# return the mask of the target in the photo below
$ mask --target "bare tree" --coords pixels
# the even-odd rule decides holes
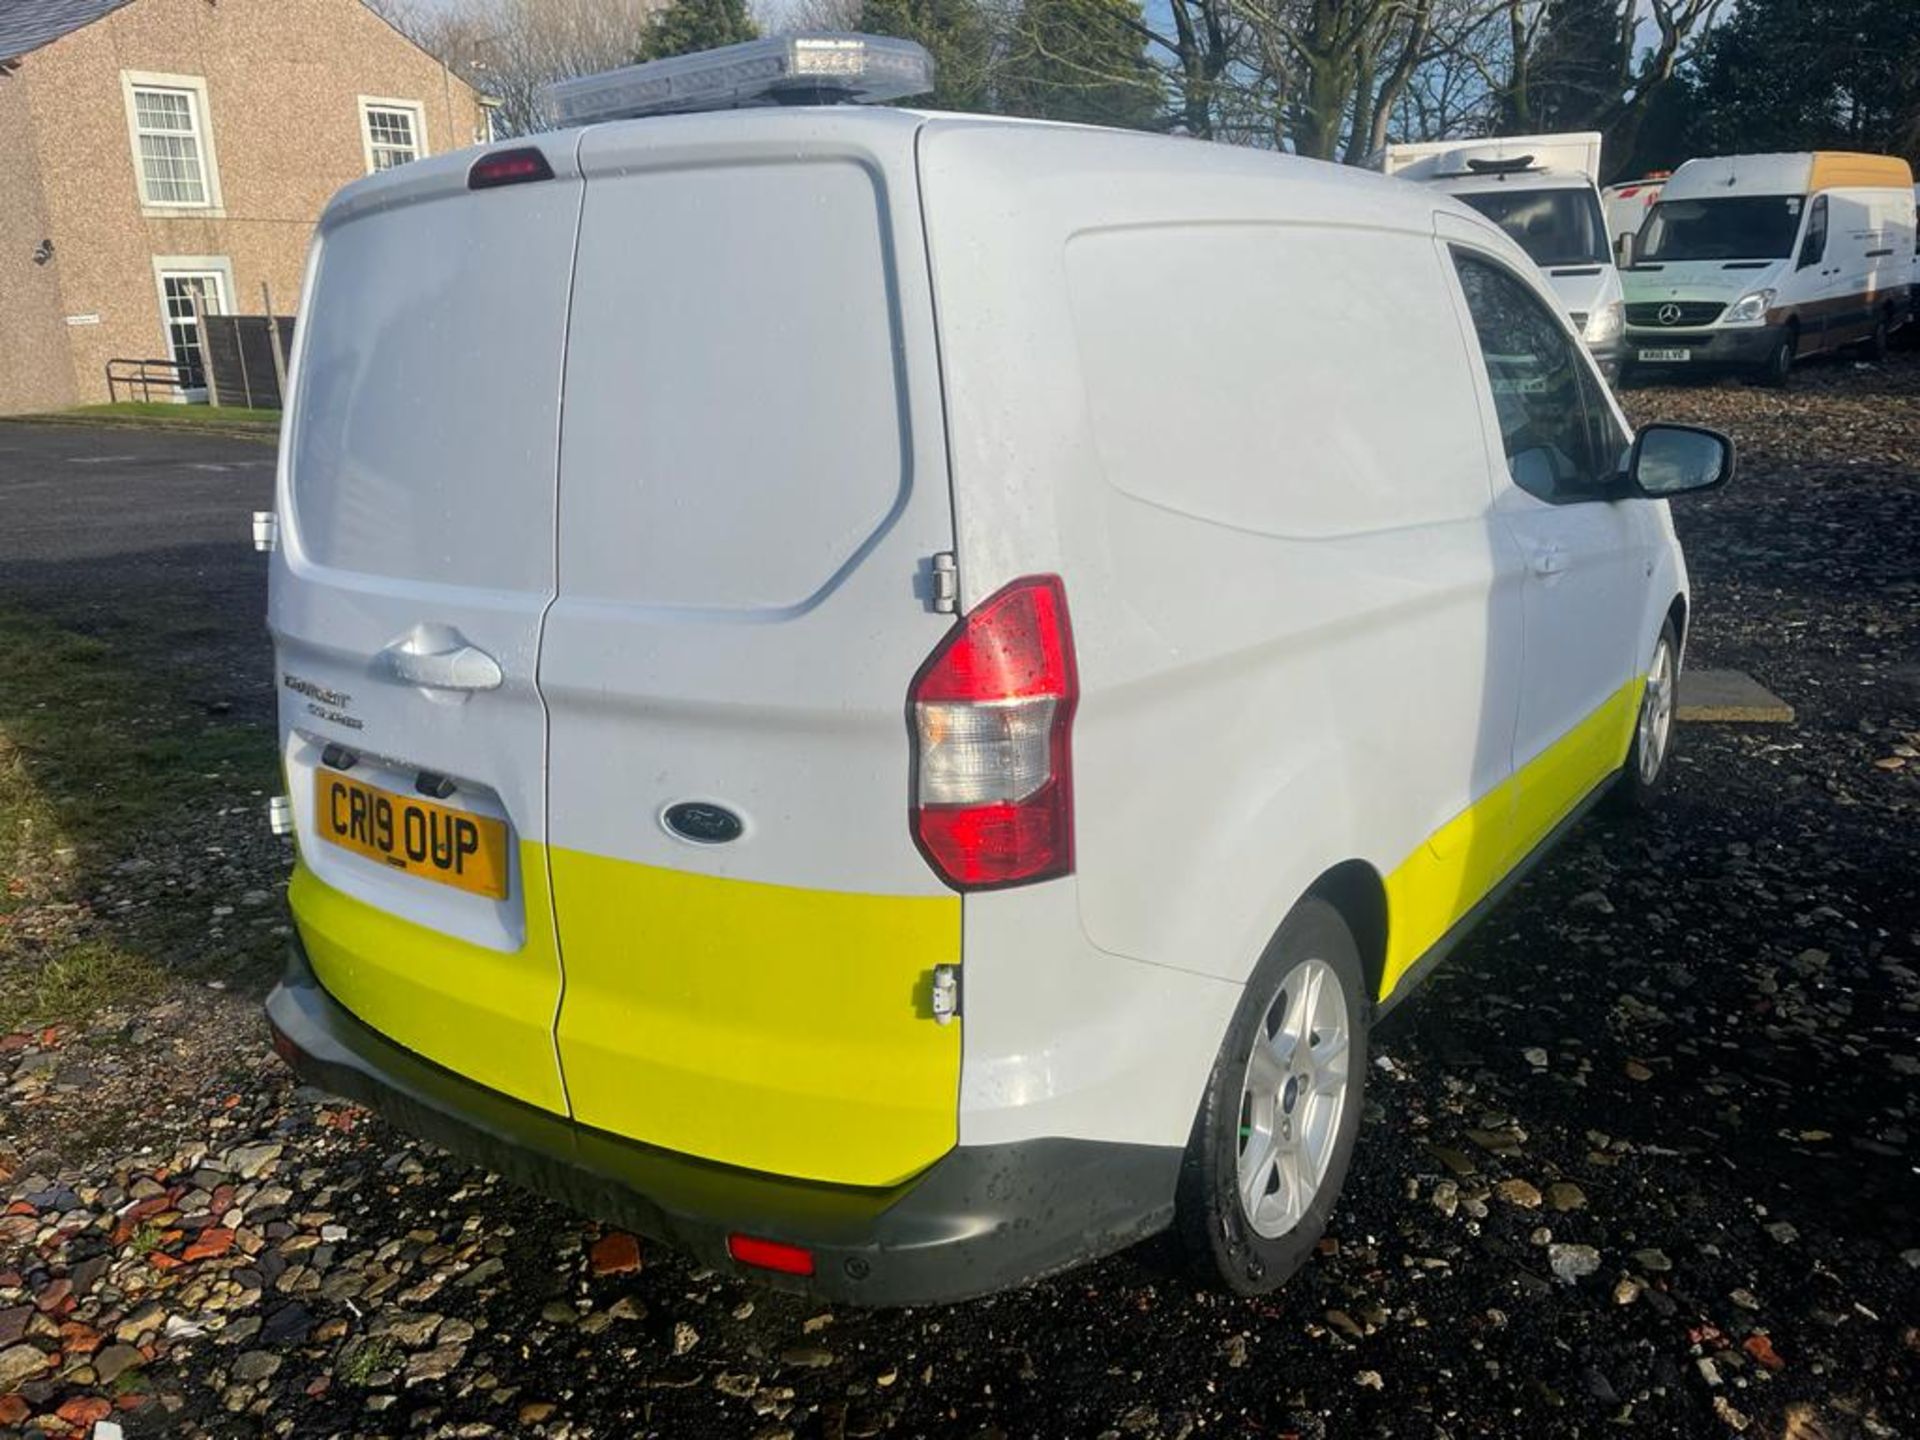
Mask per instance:
[[[1496,122],[1502,129],[1523,134],[1547,122],[1559,128],[1599,129],[1607,138],[1612,155],[1629,154],[1653,97],[1671,82],[1677,68],[1728,9],[1730,0],[1605,0],[1591,7],[1594,19],[1590,54],[1555,34],[1556,8],[1545,0],[1498,0],[1505,24],[1505,44],[1480,51],[1495,102]],[[1543,113],[1542,98],[1549,89],[1559,102]]]
[[[544,124],[536,103],[539,88],[554,80],[616,67],[634,61],[661,0],[481,0],[461,10],[449,10],[418,0],[377,0],[377,6],[396,26],[500,103],[498,120],[503,133],[520,135]]]

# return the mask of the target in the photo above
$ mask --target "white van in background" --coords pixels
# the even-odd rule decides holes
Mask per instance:
[[[1622,287],[1597,184],[1603,139],[1597,131],[1570,134],[1391,144],[1374,157],[1376,166],[1389,176],[1422,182],[1453,196],[1487,216],[1516,241],[1545,274],[1607,378],[1617,375],[1623,347]]]
[[[773,84],[817,65],[805,96],[923,90],[925,54],[846,36],[773,40],[572,82],[559,97],[575,127],[402,166],[350,184],[326,208],[309,262],[278,478],[269,603],[295,864],[293,957],[267,1008],[280,1052],[306,1077],[571,1204],[772,1284],[872,1305],[958,1299],[1050,1273],[1177,1225],[1204,1271],[1240,1292],[1268,1291],[1313,1253],[1360,1132],[1371,1020],[1400,1001],[1594,802],[1647,807],[1667,780],[1689,598],[1666,497],[1725,481],[1732,448],[1710,431],[1627,424],[1534,266],[1498,227],[1443,196],[1330,164],[1101,128],[842,105],[769,106]],[[715,92],[754,109],[624,117]]]
[[[1909,296],[1910,338],[1913,328],[1920,328],[1920,183],[1914,187],[1916,236],[1916,253],[1913,268],[1913,281]]]
[[[1889,333],[1907,311],[1914,281],[1915,210],[1912,171],[1903,158],[1845,152],[1804,152],[1703,158],[1687,161],[1668,180],[1634,243],[1626,273],[1628,368],[1743,369],[1769,384],[1783,384],[1796,359],[1862,342],[1876,358],[1884,354]]]
[[[1629,252],[1627,247],[1642,227],[1648,213],[1659,197],[1670,171],[1655,171],[1640,179],[1618,183],[1604,187],[1601,192],[1608,233],[1617,266],[1625,266]]]

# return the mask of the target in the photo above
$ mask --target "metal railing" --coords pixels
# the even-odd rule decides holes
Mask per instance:
[[[121,398],[119,391],[124,385],[131,400],[151,401],[157,388],[162,399],[172,400],[178,389],[190,388],[192,383],[191,366],[176,360],[115,358],[109,360],[105,366],[110,402],[118,402]]]

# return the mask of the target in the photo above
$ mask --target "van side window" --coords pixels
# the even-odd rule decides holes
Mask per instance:
[[[1819,263],[1823,260],[1827,237],[1829,204],[1826,194],[1815,197],[1810,209],[1805,234],[1796,268],[1806,268]]]
[[[1586,420],[1595,487],[1613,493],[1613,483],[1623,473],[1633,437],[1622,426],[1600,380],[1588,365],[1577,364]]]
[[[1487,370],[1511,477],[1516,485],[1545,502],[1564,503],[1605,498],[1624,442],[1611,412],[1564,326],[1520,280],[1494,264],[1456,251],[1455,262]]]

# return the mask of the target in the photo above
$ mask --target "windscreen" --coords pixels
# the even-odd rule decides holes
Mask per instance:
[[[1587,188],[1503,189],[1456,196],[1491,220],[1520,245],[1537,265],[1544,267],[1611,263],[1604,220],[1596,194]]]
[[[1803,196],[1750,196],[1657,202],[1643,224],[1634,249],[1635,260],[1653,262],[1740,259],[1779,259],[1791,255],[1804,204]]]

